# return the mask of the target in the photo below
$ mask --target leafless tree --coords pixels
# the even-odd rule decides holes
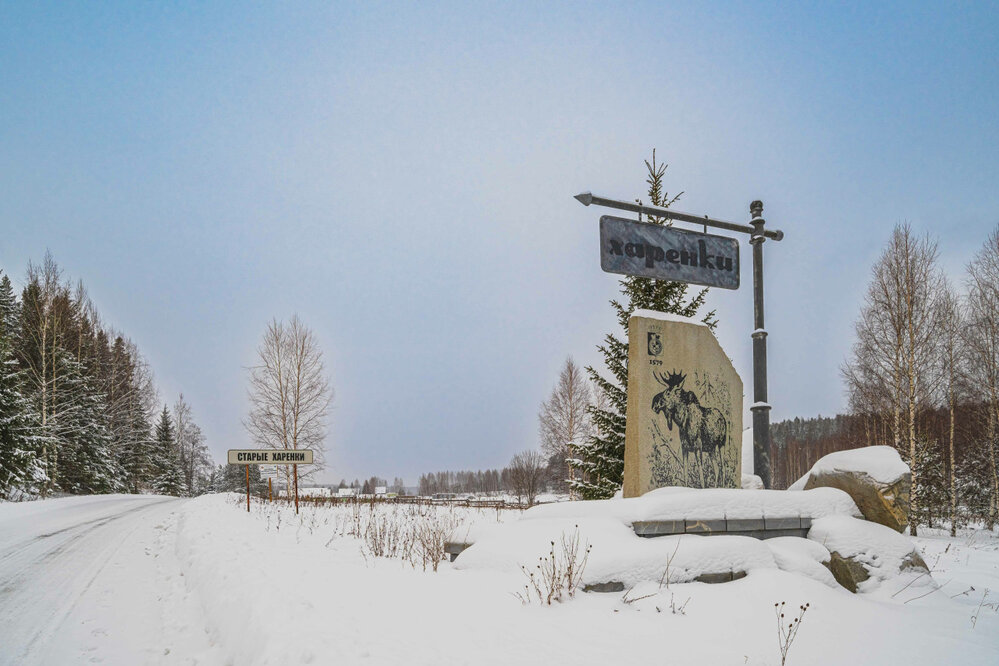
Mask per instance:
[[[942,402],[947,408],[949,417],[948,440],[949,473],[948,477],[951,536],[956,536],[957,522],[957,493],[955,469],[956,464],[955,449],[955,411],[965,369],[965,348],[962,337],[965,327],[965,319],[961,301],[948,280],[942,279],[939,284],[940,290],[937,301],[939,310],[937,336],[939,381],[937,385],[940,390]]]
[[[990,530],[999,515],[999,476],[997,472],[996,449],[997,422],[999,418],[999,228],[990,236],[968,267],[968,318],[965,339],[971,361],[974,382],[988,406],[987,448],[992,488],[988,524]]]
[[[511,486],[521,502],[525,500],[529,506],[533,505],[537,496],[541,489],[546,473],[546,466],[543,456],[536,451],[525,451],[513,456],[509,466]]]
[[[193,495],[198,494],[203,490],[204,480],[212,469],[212,460],[205,442],[205,438],[199,426],[194,421],[191,407],[184,399],[181,393],[173,407],[173,416],[175,432],[175,439],[182,469],[189,492]]]
[[[547,457],[552,468],[553,480],[561,487],[565,485],[565,481],[574,479],[575,469],[566,464],[567,459],[572,457],[571,445],[575,442],[582,442],[592,431],[588,410],[593,398],[589,383],[580,367],[568,356],[565,361],[558,380],[548,399],[542,403],[539,415],[539,433],[542,450]]]
[[[323,468],[327,417],[332,397],[332,391],[326,374],[321,350],[313,332],[295,314],[287,324],[273,320],[268,326],[258,351],[258,364],[250,368],[249,396],[251,407],[246,426],[254,442],[262,448],[295,449],[313,449],[315,464],[299,470],[299,477],[312,475]],[[284,469],[284,475],[290,489],[290,469]]]
[[[927,237],[917,238],[908,225],[897,225],[894,230],[891,240],[874,267],[872,278],[856,328],[857,339],[852,357],[843,370],[853,407],[890,410],[893,423],[893,444],[901,451],[907,451],[913,478],[910,509],[916,515],[919,499],[919,482],[916,465],[917,453],[917,413],[920,405],[932,392],[934,346],[939,309],[936,304],[940,291],[941,274],[938,268],[936,243]],[[910,521],[910,534],[916,535],[916,520]]]
[[[73,318],[73,302],[68,284],[64,281],[62,270],[47,250],[41,265],[29,262],[26,274],[26,288],[22,300],[26,322],[23,333],[27,343],[20,351],[20,362],[26,370],[25,377],[31,392],[38,396],[37,416],[41,431],[41,456],[47,479],[40,490],[43,497],[55,486],[59,475],[60,460],[55,434],[61,416],[60,409],[59,393],[62,387],[61,356],[67,346],[67,322]]]

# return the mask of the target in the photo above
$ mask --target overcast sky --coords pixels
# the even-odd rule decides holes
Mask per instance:
[[[511,3],[195,4],[97,3],[87,6],[0,3],[0,266],[21,280],[26,262],[50,249],[69,277],[84,279],[106,320],[132,337],[152,363],[164,401],[184,391],[219,460],[227,448],[245,446],[246,371],[268,319],[299,314],[320,337],[336,394],[328,444],[331,478],[400,475],[412,484],[424,470],[500,467],[516,452],[537,445],[537,412],[568,353],[584,364],[599,362],[595,347],[616,325],[607,301],[617,293],[617,279],[599,269],[597,221],[602,211],[571,199],[582,190],[622,199],[644,196],[644,161],[654,149],[669,165],[667,189],[685,192],[677,209],[747,222],[749,202],[762,198],[768,224],[785,230],[785,241],[765,245],[773,418],[832,414],[845,407],[840,371],[872,262],[898,221],[938,235],[943,263],[955,278],[999,219],[999,10],[991,3],[813,5],[764,3]],[[752,302],[749,245],[743,244],[742,289],[711,292],[709,305],[718,310],[718,335],[750,390]]]

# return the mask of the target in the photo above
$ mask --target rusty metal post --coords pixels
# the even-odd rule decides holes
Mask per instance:
[[[269,502],[273,502],[272,487],[272,478],[268,476],[268,488]]]
[[[762,481],[764,488],[772,488],[770,456],[770,413],[771,407],[768,402],[767,379],[767,335],[764,318],[763,245],[767,237],[764,227],[766,222],[762,216],[763,205],[762,201],[754,201],[749,208],[752,216],[751,223],[754,231],[750,241],[753,251],[754,327],[752,335],[753,345],[753,373],[754,385],[753,389],[754,401],[751,407],[753,427],[753,450],[754,472]]]
[[[297,464],[293,464],[294,484],[295,502],[296,514],[300,513],[299,512],[299,508],[298,485]]]
[[[245,465],[246,488],[247,498],[247,511],[250,512],[250,488],[249,469],[249,465]]]

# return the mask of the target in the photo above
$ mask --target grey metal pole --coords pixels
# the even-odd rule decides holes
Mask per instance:
[[[753,449],[754,473],[761,478],[765,488],[772,488],[770,457],[770,413],[771,407],[768,402],[767,387],[767,335],[764,318],[763,247],[766,237],[764,227],[766,222],[762,216],[763,205],[761,201],[753,201],[750,207],[752,218],[751,223],[754,233],[750,240],[753,250],[754,325],[753,338],[754,403],[751,407],[753,426]]]

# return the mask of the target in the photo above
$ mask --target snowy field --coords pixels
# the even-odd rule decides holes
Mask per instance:
[[[965,532],[953,539],[935,531],[915,540],[939,587],[917,579],[858,596],[808,577],[776,569],[752,571],[746,578],[723,584],[674,583],[667,588],[650,582],[616,593],[581,593],[555,606],[525,605],[515,595],[526,582],[522,572],[458,568],[445,561],[433,567],[442,534],[521,521],[521,511],[397,505],[377,508],[303,506],[300,517],[288,505],[254,503],[249,515],[239,495],[217,495],[188,500],[124,496],[81,497],[0,506],[0,663],[5,664],[407,664],[781,664],[773,604],[810,605],[788,656],[787,664],[999,664],[999,537],[982,531]]]

